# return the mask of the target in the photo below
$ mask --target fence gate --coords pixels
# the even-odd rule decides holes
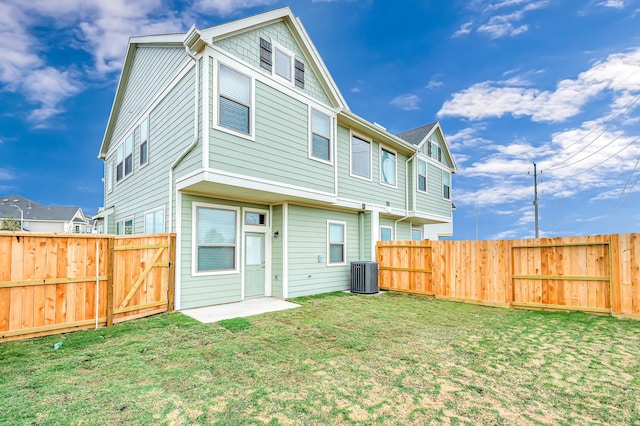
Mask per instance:
[[[609,242],[571,242],[564,244],[534,245],[515,245],[511,247],[513,291],[512,307],[572,310],[599,313],[612,313],[611,293],[612,278],[611,269],[611,248]]]

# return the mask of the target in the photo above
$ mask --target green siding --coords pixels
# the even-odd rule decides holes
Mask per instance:
[[[427,194],[418,192],[416,195],[416,210],[442,216],[451,217],[451,200],[446,200],[442,198],[443,193],[442,180],[442,169],[427,161]]]
[[[350,160],[351,138],[349,129],[338,125],[338,170],[339,188],[338,193],[339,197],[382,206],[388,201],[391,207],[405,209],[406,198],[405,191],[406,178],[405,167],[408,157],[400,153],[396,153],[397,173],[397,187],[393,188],[381,184],[379,167],[380,145],[374,140],[371,145],[372,155],[372,177],[371,181],[350,176]]]
[[[230,206],[264,209],[268,209],[268,206],[253,204],[241,203],[232,201],[187,195],[183,195],[181,210],[182,217],[181,234],[181,256],[179,260],[181,271],[181,309],[241,301],[241,272],[221,275],[192,276],[192,258],[193,254],[192,239],[193,222],[192,211],[192,203],[197,202]],[[236,262],[240,263],[242,258],[242,232],[237,243],[239,256]],[[267,243],[269,238],[267,234]]]
[[[366,213],[364,219],[364,251],[364,256],[361,260],[375,260],[374,256],[372,256],[371,249],[371,242],[378,240],[379,231],[372,233],[371,223],[372,217],[371,213]]]
[[[334,169],[332,165],[316,161],[308,158],[308,110],[305,104],[259,82],[256,82],[256,92],[255,113],[256,117],[255,142],[212,128],[210,140],[210,164],[212,168],[227,171],[331,193],[334,193]]]
[[[272,216],[272,234],[279,231],[279,238],[272,238],[272,295],[276,297],[283,297],[283,240],[284,242],[283,233],[283,207],[279,205],[273,207]]]
[[[289,263],[289,297],[295,297],[349,289],[350,283],[350,261],[358,261],[358,214],[318,209],[294,205],[290,205],[288,213],[288,233]],[[327,220],[346,221],[347,264],[342,266],[327,266]],[[318,256],[322,256],[322,262],[318,262]]]
[[[138,47],[135,52],[121,104],[117,115],[111,118],[116,120],[111,142],[116,143],[122,138],[133,123],[149,105],[154,97],[168,84],[172,76],[178,72],[181,64],[186,63],[188,58],[183,48],[151,47]]]
[[[113,191],[105,196],[105,207],[115,206],[115,220],[134,216],[134,233],[144,233],[144,211],[164,207],[165,211],[165,229],[169,230],[168,226],[169,176],[169,168],[178,156],[193,141],[194,114],[193,105],[195,74],[193,70],[186,75],[150,113],[149,122],[148,165],[139,167],[139,132],[136,127],[134,134],[133,157],[133,174],[116,183],[115,174],[116,151],[112,150],[106,160],[106,165],[112,164],[113,182]]]
[[[308,60],[303,54],[297,42],[286,24],[282,22],[278,22],[270,25],[245,32],[241,34],[220,40],[215,41],[214,44],[266,74],[270,74],[268,71],[260,67],[259,61],[260,55],[260,37],[268,41],[272,40],[278,43],[295,54],[295,58],[305,64],[305,85],[304,89],[296,88],[296,89],[317,100],[327,105],[331,105],[329,99],[322,86],[318,77],[313,71]]]

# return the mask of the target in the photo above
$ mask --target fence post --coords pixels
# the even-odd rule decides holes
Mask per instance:
[[[114,237],[108,237],[107,254],[107,313],[106,311],[107,319],[107,327],[112,326],[113,324],[114,295]]]
[[[167,311],[170,312],[174,310],[175,288],[175,273],[176,239],[176,234],[169,234],[168,238],[169,242],[169,260],[168,293],[167,292],[168,302]]]

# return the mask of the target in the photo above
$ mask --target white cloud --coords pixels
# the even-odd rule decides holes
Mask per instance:
[[[232,15],[241,10],[258,6],[273,4],[276,0],[196,0],[194,3],[193,9],[197,11],[213,12],[218,15],[224,17]]]
[[[513,37],[529,31],[529,23],[521,23],[529,12],[547,7],[550,3],[550,0],[505,0],[500,2],[484,1],[473,1],[470,6],[477,11],[476,14],[481,16],[481,22],[475,31],[487,34],[492,39],[496,39],[509,36]],[[453,35],[454,38],[470,34],[473,29],[473,22],[467,22],[460,27]]]
[[[15,177],[14,175],[9,169],[5,168],[0,168],[0,180],[5,181],[9,180],[13,180]]]
[[[515,117],[530,116],[533,121],[544,122],[561,122],[580,113],[586,104],[607,89],[611,90],[620,96],[628,96],[629,92],[640,91],[640,47],[628,52],[612,54],[603,61],[597,62],[588,70],[578,75],[576,79],[566,79],[558,82],[554,91],[548,91],[516,85],[512,80],[502,81],[487,81],[475,84],[468,88],[453,94],[451,98],[445,102],[438,113],[438,117],[449,116],[459,116],[477,120],[493,117],[501,117],[508,113]]]
[[[474,23],[471,21],[461,25],[461,27],[451,36],[454,38],[461,37],[470,34],[472,30],[473,24]]]
[[[607,0],[598,4],[601,6],[618,9],[622,9],[626,7],[625,1],[623,0]]]
[[[390,104],[395,106],[405,111],[418,110],[419,108],[418,104],[421,100],[417,95],[413,94],[400,94],[390,101]]]
[[[428,82],[428,84],[424,87],[427,89],[432,90],[436,88],[440,87],[444,85],[444,82],[438,80],[432,79],[432,80]]]

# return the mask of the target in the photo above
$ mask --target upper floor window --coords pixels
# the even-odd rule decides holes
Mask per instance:
[[[396,155],[395,153],[384,148],[381,149],[380,170],[380,175],[381,183],[393,186],[396,186]]]
[[[371,179],[371,143],[353,135],[351,143],[351,174],[355,176]]]
[[[116,171],[116,181],[119,181],[130,175],[133,171],[133,135],[129,135],[125,140],[126,141],[117,148]]]
[[[141,124],[140,129],[139,162],[140,166],[146,165],[148,162],[148,147],[149,123],[147,117]]]
[[[251,106],[251,81],[249,77],[234,70],[221,63],[219,69],[219,109],[218,122],[220,126],[246,134],[250,134],[251,130],[250,126]]]
[[[311,111],[311,123],[310,127],[311,131],[311,157],[330,162],[331,160],[331,117],[313,109]]]
[[[423,192],[427,192],[427,164],[425,161],[418,159],[417,182],[417,187],[418,191]]]
[[[284,78],[289,81],[293,80],[292,79],[292,56],[281,48],[276,46],[275,53],[275,70],[276,74]]]
[[[438,143],[433,141],[428,141],[427,148],[428,152],[428,156],[435,159],[439,162],[442,162],[442,150]]]
[[[305,82],[305,66],[303,62],[295,58],[295,54],[283,47],[275,43],[260,38],[260,66],[267,70],[275,76],[278,76],[290,82],[294,81],[296,87],[304,88]]]
[[[451,177],[450,173],[443,171],[442,172],[443,194],[443,199],[450,200],[451,198]]]

